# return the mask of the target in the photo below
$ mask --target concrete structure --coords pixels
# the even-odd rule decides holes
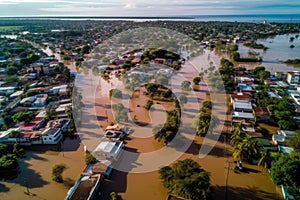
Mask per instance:
[[[233,107],[234,111],[241,112],[248,112],[252,113],[253,112],[252,105],[250,102],[246,102],[234,101],[233,103]]]
[[[278,144],[283,144],[287,142],[291,137],[293,137],[296,133],[295,131],[279,130],[276,132],[279,134],[274,134],[273,133],[272,140],[276,146]]]
[[[288,72],[287,75],[286,81],[290,84],[294,85],[298,85],[300,82],[300,72],[298,71],[294,71],[292,72]]]
[[[62,129],[56,128],[50,128],[46,129],[46,130],[42,132],[42,138],[43,144],[56,144],[61,141],[61,140],[63,137],[61,130]]]

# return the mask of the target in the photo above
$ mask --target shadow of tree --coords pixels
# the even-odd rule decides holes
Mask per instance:
[[[8,192],[10,189],[4,185],[5,184],[0,183],[0,193],[4,192]]]
[[[230,187],[232,186],[227,187],[227,199],[226,196],[226,187],[224,186],[214,186],[213,189],[213,199],[219,200],[220,199],[239,200],[243,199],[244,200],[264,200],[268,199],[273,200],[278,200],[282,199],[278,194],[276,195],[277,194],[267,192],[256,187],[250,187],[246,188],[238,187]]]

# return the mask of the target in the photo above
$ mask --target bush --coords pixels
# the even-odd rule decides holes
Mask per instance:
[[[122,98],[122,92],[118,89],[111,89],[109,92],[110,97],[118,98]]]
[[[94,164],[98,161],[97,160],[91,153],[87,151],[85,157],[85,161],[86,165]]]
[[[153,105],[153,101],[152,100],[148,100],[145,106],[144,107],[145,109],[150,110],[151,106]]]
[[[53,181],[61,183],[63,182],[63,178],[62,174],[63,172],[66,168],[67,167],[63,164],[57,164],[59,165],[55,165],[52,169],[52,180],[55,180]]]

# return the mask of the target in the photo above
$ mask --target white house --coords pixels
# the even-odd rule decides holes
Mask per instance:
[[[62,133],[60,128],[48,128],[42,132],[42,138],[43,144],[56,144],[60,142],[63,137]]]
[[[123,147],[123,142],[115,142],[103,141],[98,145],[92,153],[98,161],[103,162],[104,162],[107,160],[112,161],[117,159],[119,154],[120,154]]]
[[[295,131],[280,130],[279,129],[277,133],[279,134],[273,134],[272,138],[272,142],[273,141],[275,145],[280,144],[282,144],[286,142],[292,137],[295,135]]]
[[[295,71],[291,72],[288,72],[287,74],[287,78],[286,80],[289,84],[298,85],[300,81],[300,75],[299,71]]]

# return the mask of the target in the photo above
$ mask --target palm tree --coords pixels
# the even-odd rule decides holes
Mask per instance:
[[[259,150],[260,146],[259,148],[258,142],[256,139],[246,134],[245,138],[239,143],[235,145],[233,153],[233,157],[236,159],[241,159],[239,160],[251,162],[254,157],[258,154]]]
[[[210,113],[202,112],[201,112],[193,119],[192,126],[197,129],[196,130],[197,135],[204,136],[206,135],[209,129],[210,127],[212,131],[219,123],[219,119],[215,116]]]
[[[270,151],[266,150],[264,150],[260,152],[260,158],[258,162],[258,166],[260,166],[266,169],[267,170],[270,166],[272,159],[270,153]]]
[[[235,125],[235,129],[233,135],[232,134],[230,144],[234,147],[241,142],[242,142],[242,140],[246,137],[246,133],[243,131],[242,127],[242,123],[237,123],[239,124]]]

